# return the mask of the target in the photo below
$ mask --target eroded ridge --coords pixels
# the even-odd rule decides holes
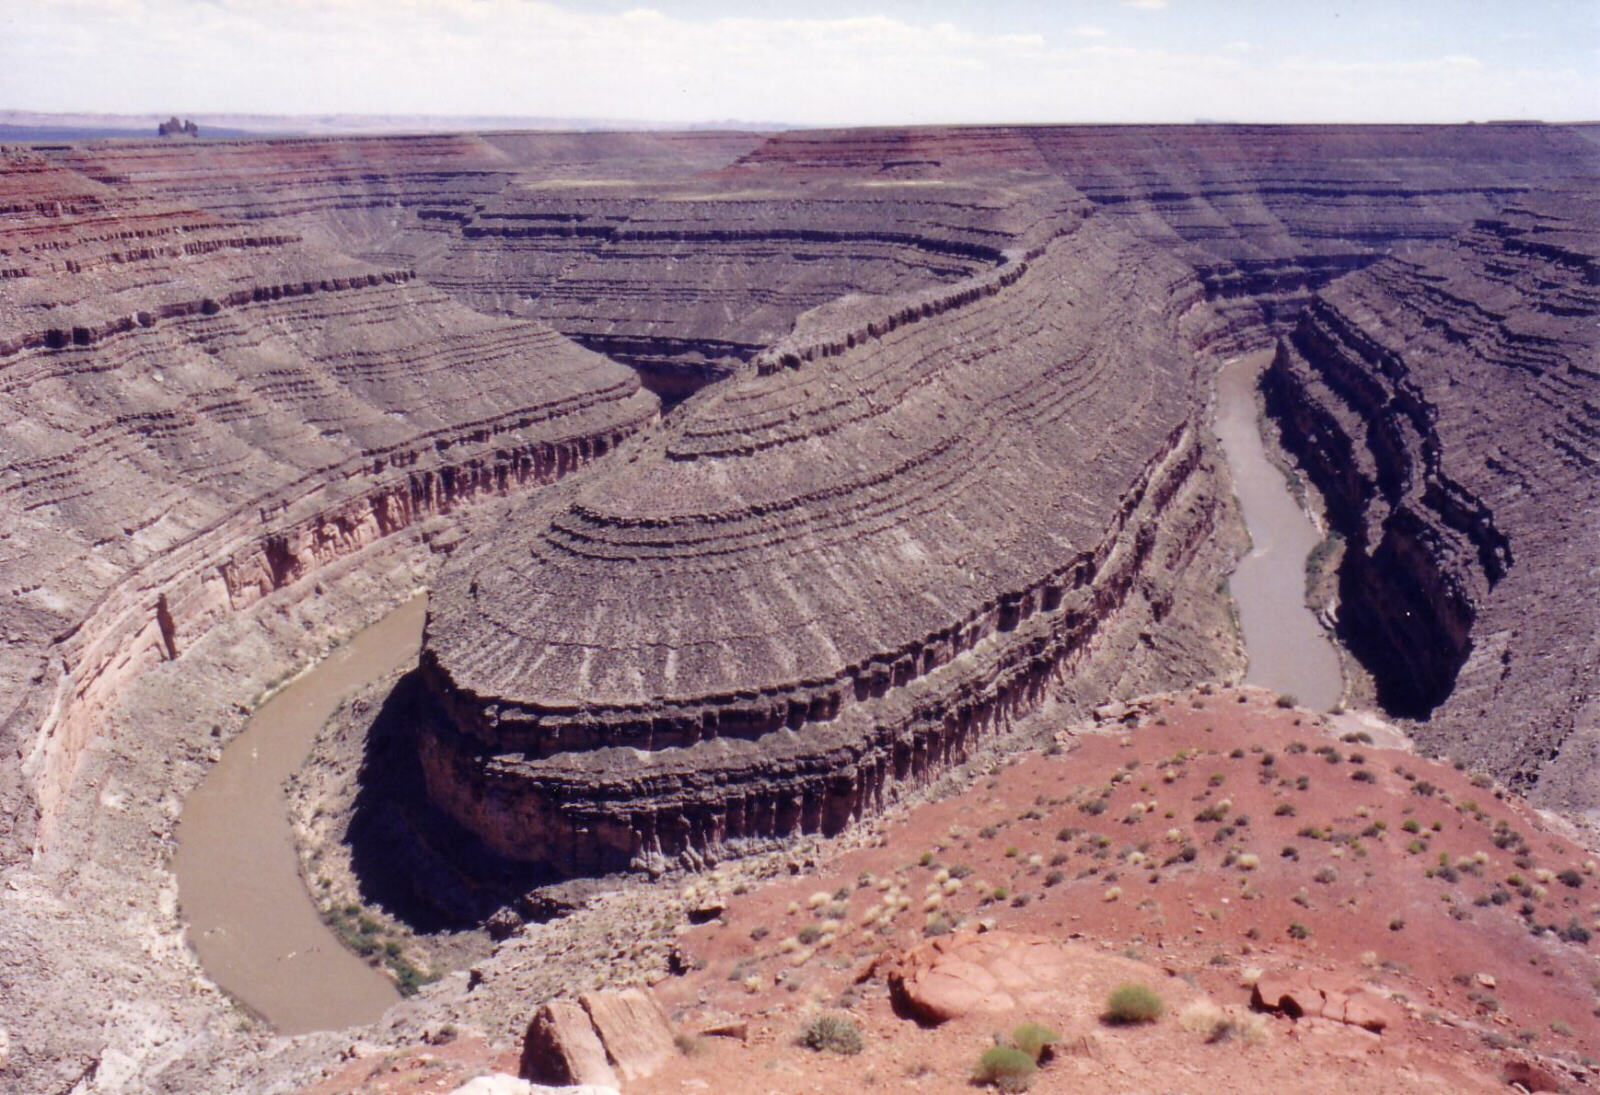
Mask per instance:
[[[312,246],[279,225],[257,225],[153,201],[134,188],[117,189],[27,154],[14,154],[0,171],[0,264],[8,273],[0,316],[0,450],[7,456],[0,486],[0,585],[5,591],[0,737],[24,762],[7,770],[2,823],[20,828],[8,851],[40,838],[83,749],[118,690],[145,665],[179,656],[219,619],[333,561],[484,495],[549,481],[597,456],[656,417],[657,404],[628,370],[575,346],[546,327],[481,316],[418,282],[410,270],[378,267]]]
[[[1324,289],[1280,349],[1268,377],[1271,408],[1284,424],[1286,440],[1326,496],[1331,522],[1350,542],[1340,581],[1341,633],[1375,677],[1380,699],[1394,711],[1429,720],[1416,728],[1421,739],[1482,764],[1560,804],[1592,810],[1600,801],[1594,778],[1597,744],[1596,666],[1600,664],[1600,614],[1584,587],[1600,569],[1600,376],[1596,319],[1600,314],[1600,194],[1593,189],[1528,195],[1444,244],[1413,247]]]
[[[1166,649],[1160,669],[1140,663],[1138,629],[1168,612],[1176,590],[1210,568],[1210,534],[1219,504],[1196,427],[1201,401],[1197,364],[1186,340],[1204,291],[1187,271],[1109,224],[1064,221],[1060,238],[993,274],[903,300],[822,313],[803,323],[826,355],[791,343],[777,368],[753,369],[686,404],[666,430],[637,444],[626,459],[520,509],[448,566],[431,604],[422,669],[444,713],[419,740],[431,796],[496,850],[571,874],[699,861],[799,832],[835,832],[964,753],[970,742],[1059,686],[1069,695],[1097,695],[1121,674],[1202,671],[1210,651]]]

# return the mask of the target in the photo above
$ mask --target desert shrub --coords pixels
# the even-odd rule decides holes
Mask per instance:
[[[1036,1063],[1026,1052],[1009,1046],[992,1046],[981,1055],[972,1075],[974,1083],[992,1086],[1004,1092],[1021,1092],[1026,1090],[1036,1070]]]
[[[1556,877],[1561,883],[1571,888],[1577,888],[1582,886],[1583,882],[1583,877],[1576,869],[1568,868],[1559,872]]]
[[[1304,924],[1298,921],[1294,921],[1288,926],[1287,933],[1292,939],[1303,940],[1309,937],[1311,933],[1310,929]]]
[[[814,924],[807,924],[800,929],[798,933],[798,938],[801,943],[807,945],[815,943],[823,934],[821,928]]]
[[[1278,707],[1284,709],[1292,709],[1298,705],[1298,700],[1293,694],[1284,694],[1278,696],[1275,702]]]
[[[863,1047],[862,1037],[858,1026],[846,1016],[826,1014],[814,1018],[804,1029],[799,1040],[803,1047],[820,1052],[829,1052],[848,1056],[860,1053]]]
[[[1119,986],[1110,993],[1107,999],[1103,1017],[1107,1022],[1118,1024],[1132,1024],[1152,1022],[1160,1017],[1164,1009],[1164,1004],[1160,996],[1151,988],[1141,983],[1129,982]]]
[[[1019,1050],[1027,1054],[1036,1062],[1042,1061],[1048,1053],[1051,1046],[1059,1042],[1061,1037],[1058,1031],[1037,1023],[1027,1022],[1017,1027],[1012,1036],[1012,1044]]]

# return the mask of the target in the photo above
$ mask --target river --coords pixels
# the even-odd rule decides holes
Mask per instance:
[[[1340,658],[1331,640],[1305,602],[1305,560],[1321,539],[1321,533],[1294,498],[1281,471],[1269,460],[1258,422],[1257,380],[1273,354],[1271,350],[1230,360],[1219,373],[1216,428],[1232,474],[1236,494],[1252,544],[1229,580],[1250,662],[1245,681],[1292,697],[1313,710],[1326,711],[1338,705],[1343,689]]]
[[[345,696],[399,668],[416,662],[427,601],[420,595],[360,633],[263,703],[186,802],[178,830],[174,867],[189,941],[214,982],[286,1034],[341,1028],[373,1021],[399,998],[393,980],[343,946],[321,918],[300,877],[283,785],[305,760],[315,736]]]

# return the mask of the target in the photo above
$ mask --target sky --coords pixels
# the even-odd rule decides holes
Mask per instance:
[[[682,123],[735,120],[806,125],[1026,122],[1235,121],[1374,122],[1600,118],[1600,0],[989,0],[970,4],[945,0],[658,0],[651,2],[548,0],[0,0],[0,110],[113,113],[401,114],[556,117]]]

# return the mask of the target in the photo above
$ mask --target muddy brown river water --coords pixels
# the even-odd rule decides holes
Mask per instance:
[[[373,1021],[399,997],[391,979],[343,946],[320,917],[302,881],[293,844],[283,784],[303,764],[315,736],[343,698],[355,690],[417,659],[426,606],[426,596],[418,596],[364,631],[275,694],[255,712],[245,730],[225,748],[217,765],[188,797],[179,826],[174,868],[190,942],[212,980],[285,1033],[341,1028]]]
[[[1216,428],[1234,480],[1235,490],[1253,544],[1229,580],[1249,659],[1246,682],[1291,695],[1313,710],[1326,711],[1339,703],[1343,689],[1341,662],[1332,641],[1305,603],[1305,560],[1322,536],[1294,498],[1282,473],[1269,459],[1259,427],[1255,393],[1258,376],[1271,359],[1271,350],[1230,360],[1219,373]]]

